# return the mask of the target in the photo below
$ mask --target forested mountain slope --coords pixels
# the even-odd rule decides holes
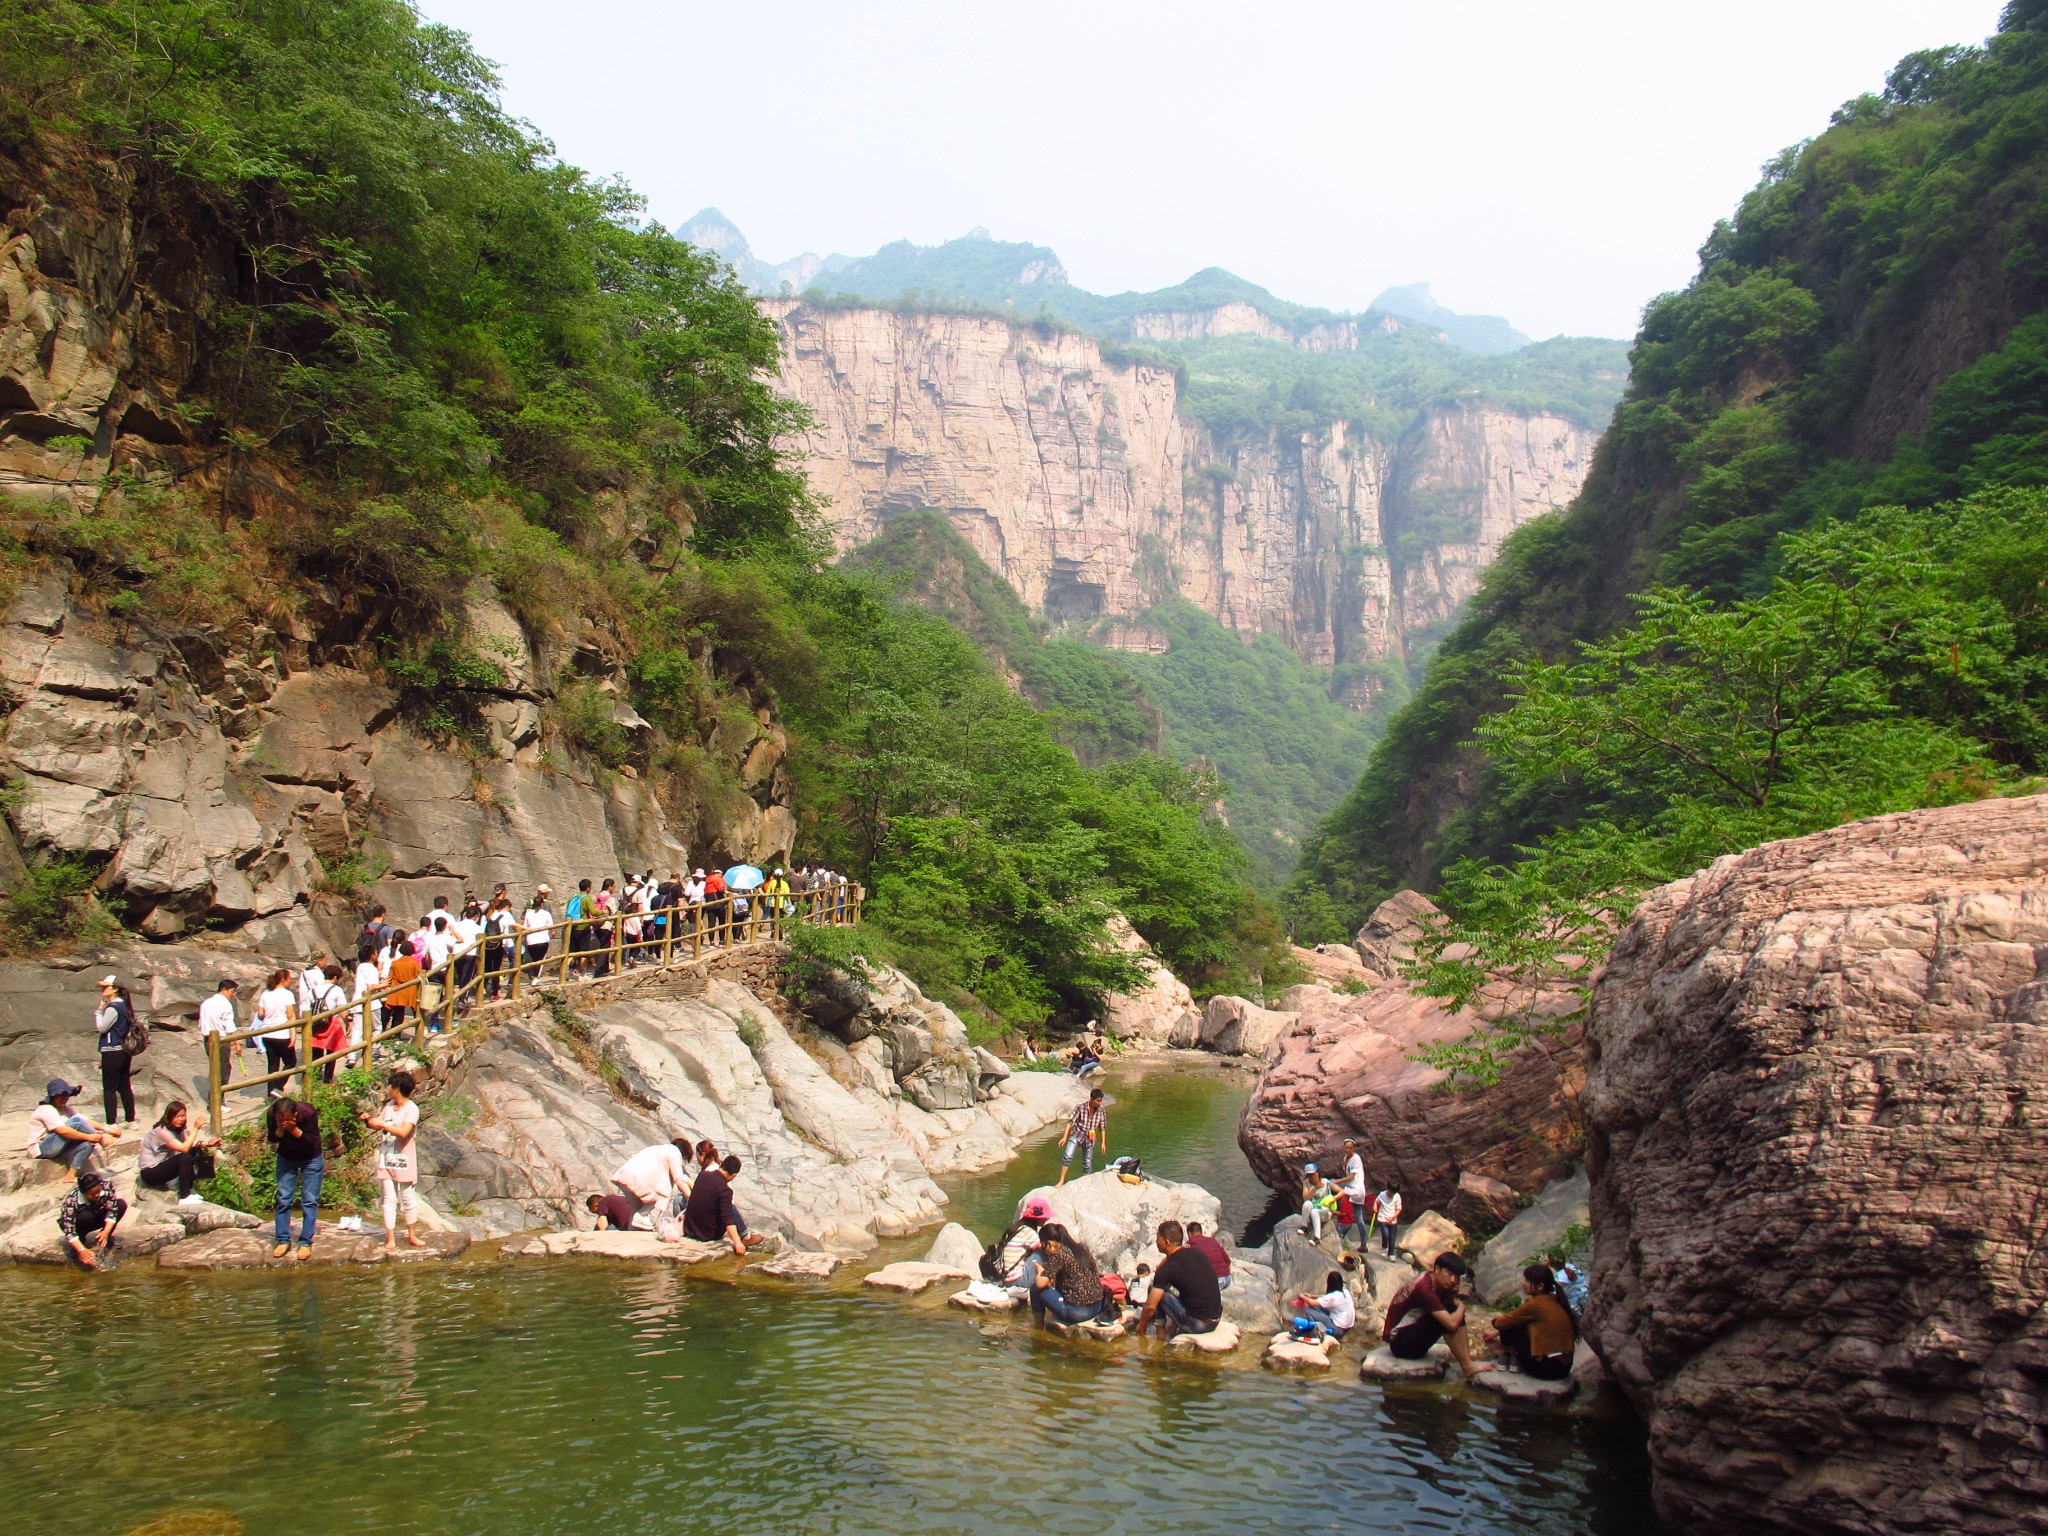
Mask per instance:
[[[1787,151],[1705,244],[1693,283],[1650,304],[1631,353],[1632,378],[1581,494],[1568,510],[1516,532],[1350,795],[1305,854],[1294,887],[1294,910],[1314,927],[1352,927],[1376,899],[1399,885],[1429,886],[1460,857],[1495,858],[1581,816],[1594,798],[1570,773],[1510,773],[1474,745],[1474,731],[1528,681],[1513,670],[1533,658],[1562,660],[1638,615],[1637,593],[1664,582],[1722,601],[1764,597],[1781,571],[1785,534],[1891,502],[1922,508],[1979,490],[2048,482],[2048,78],[2048,6],[2017,0],[1987,47],[1937,50],[1904,59],[1879,92],[1847,103],[1820,137]],[[1997,762],[2037,767],[2019,737],[1994,731],[1982,738]],[[2023,512],[1999,521],[2022,536],[2030,521]]]
[[[967,638],[860,575],[836,570],[800,469],[777,446],[804,418],[771,391],[777,333],[717,261],[644,220],[629,190],[582,174],[498,105],[495,80],[464,39],[397,0],[32,0],[0,16],[0,584],[57,593],[37,624],[131,651],[173,678],[157,716],[89,678],[96,704],[86,727],[46,699],[8,719],[0,759],[34,902],[7,901],[0,943],[49,939],[82,915],[229,925],[248,915],[232,860],[292,863],[283,902],[375,884],[390,824],[433,825],[390,774],[333,846],[233,847],[180,874],[176,912],[133,846],[77,812],[146,778],[170,817],[163,741],[203,740],[222,822],[241,824],[244,799],[334,790],[283,762],[263,715],[282,678],[317,721],[341,695],[393,700],[363,720],[384,758],[447,784],[465,824],[512,837],[533,820],[495,798],[503,785],[577,784],[584,805],[631,798],[648,837],[621,842],[593,815],[575,857],[601,875],[622,857],[789,855],[832,863],[870,887],[868,950],[903,962],[981,1025],[1028,1029],[1090,1008],[1133,969],[1106,932],[1117,909],[1194,981],[1255,987],[1276,935],[1182,773],[1156,756],[1085,768]],[[455,850],[412,846],[404,857],[445,874]],[[774,820],[772,839],[724,833]],[[105,784],[74,783],[88,757]],[[188,669],[215,694],[187,697]]]

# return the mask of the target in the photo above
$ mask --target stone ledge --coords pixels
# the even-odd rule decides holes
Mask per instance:
[[[943,1280],[971,1280],[975,1278],[969,1272],[949,1266],[911,1261],[904,1261],[887,1265],[862,1278],[864,1285],[916,1294]]]
[[[1448,1352],[1439,1346],[1421,1359],[1411,1360],[1398,1357],[1385,1347],[1372,1350],[1361,1363],[1359,1373],[1361,1380],[1385,1382],[1424,1381],[1443,1381],[1449,1365]]]
[[[401,1240],[395,1255],[384,1255],[382,1232],[358,1234],[324,1230],[317,1233],[308,1259],[271,1258],[274,1239],[270,1233],[237,1228],[221,1228],[171,1245],[158,1256],[159,1268],[178,1270],[283,1269],[303,1265],[374,1264],[390,1260],[413,1262],[454,1259],[470,1246],[466,1235],[453,1231],[428,1231],[423,1238],[424,1247],[413,1249]]]
[[[1273,1335],[1261,1362],[1272,1368],[1303,1370],[1325,1370],[1331,1367],[1331,1357],[1337,1341],[1327,1336],[1313,1343],[1296,1340],[1289,1331]]]
[[[727,1245],[690,1240],[664,1241],[652,1232],[606,1230],[539,1233],[510,1239],[499,1247],[500,1259],[567,1257],[596,1257],[620,1260],[651,1260],[681,1264],[700,1263],[731,1254]]]
[[[1177,1351],[1221,1354],[1234,1351],[1242,1341],[1236,1323],[1224,1320],[1208,1333],[1177,1333],[1169,1342],[1168,1347]]]
[[[1545,1380],[1509,1371],[1497,1365],[1494,1369],[1470,1378],[1467,1384],[1476,1389],[1493,1393],[1508,1401],[1545,1405],[1562,1403],[1577,1393],[1580,1384],[1570,1376],[1560,1380]]]
[[[743,1273],[760,1274],[781,1279],[821,1279],[829,1277],[843,1261],[836,1255],[825,1252],[791,1252],[770,1260],[746,1265]]]

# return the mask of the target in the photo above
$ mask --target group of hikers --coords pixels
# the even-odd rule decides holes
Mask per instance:
[[[791,919],[814,911],[834,922],[849,915],[848,878],[821,865],[807,865],[790,874],[778,865],[763,877],[750,866],[674,873],[660,881],[653,872],[579,882],[556,916],[552,886],[541,882],[520,908],[500,883],[487,900],[465,893],[460,906],[441,896],[410,930],[391,920],[387,906],[373,905],[357,934],[352,968],[323,951],[302,965],[272,971],[254,1001],[247,1024],[238,1021],[239,982],[226,978],[199,1009],[200,1035],[223,1038],[223,1081],[241,1074],[245,1040],[228,1038],[255,1027],[272,1096],[278,1095],[299,1060],[301,1019],[320,1020],[310,1042],[316,1057],[328,1057],[362,1046],[365,1023],[374,1035],[395,1031],[412,1018],[433,1035],[479,999],[495,1002],[508,993],[514,976],[537,977],[552,955],[568,977],[609,976],[615,960],[626,968],[659,961],[674,940],[695,939],[714,949],[755,928],[777,938]],[[109,1057],[102,1055],[102,1074],[113,1104]],[[321,1064],[321,1079],[332,1082],[336,1063]],[[566,935],[566,960],[554,947]]]
[[[59,1208],[57,1224],[70,1255],[86,1269],[104,1268],[117,1229],[128,1209],[102,1159],[121,1138],[115,1124],[93,1121],[72,1108],[81,1086],[56,1077],[30,1116],[26,1153],[71,1168],[75,1177]],[[275,1155],[274,1258],[309,1259],[316,1230],[327,1148],[317,1104],[280,1093],[266,1104],[263,1136]],[[396,1252],[396,1228],[402,1219],[407,1244],[418,1248],[417,1163],[414,1148],[419,1117],[414,1076],[403,1069],[391,1071],[383,1086],[384,1104],[357,1117],[378,1137],[374,1173],[381,1187],[385,1253]],[[138,1184],[175,1195],[182,1206],[202,1203],[196,1184],[214,1175],[220,1139],[208,1133],[203,1116],[173,1099],[140,1140]],[[290,1233],[293,1206],[301,1213],[296,1242]]]
[[[1369,1196],[1363,1161],[1354,1138],[1343,1142],[1345,1165],[1341,1184],[1321,1172],[1317,1162],[1305,1163],[1301,1182],[1302,1216],[1314,1240],[1320,1243],[1325,1219],[1333,1221],[1341,1244],[1346,1233],[1355,1233],[1359,1252],[1364,1252],[1376,1230],[1385,1257],[1396,1257],[1396,1235],[1404,1208],[1400,1192],[1388,1186]]]
[[[712,1140],[681,1138],[651,1145],[633,1154],[611,1175],[611,1192],[589,1194],[586,1203],[600,1230],[649,1231],[666,1240],[689,1239],[727,1245],[737,1257],[766,1244],[766,1235],[751,1232],[732,1198],[732,1183],[744,1166],[737,1155],[720,1156]]]

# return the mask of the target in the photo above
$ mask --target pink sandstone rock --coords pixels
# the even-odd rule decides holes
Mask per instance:
[[[1587,1027],[1589,1151],[1594,1258],[1587,1329],[1608,1371],[1648,1418],[1658,1502],[1671,1529],[1779,1532],[2048,1531],[2048,1243],[2048,796],[1893,815],[1751,850],[1651,894],[1619,937],[1597,989]]]

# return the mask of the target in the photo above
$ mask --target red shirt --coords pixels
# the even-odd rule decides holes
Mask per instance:
[[[1219,1279],[1228,1277],[1231,1272],[1231,1261],[1226,1251],[1216,1239],[1205,1234],[1190,1234],[1186,1239],[1186,1246],[1201,1254],[1207,1261]]]

